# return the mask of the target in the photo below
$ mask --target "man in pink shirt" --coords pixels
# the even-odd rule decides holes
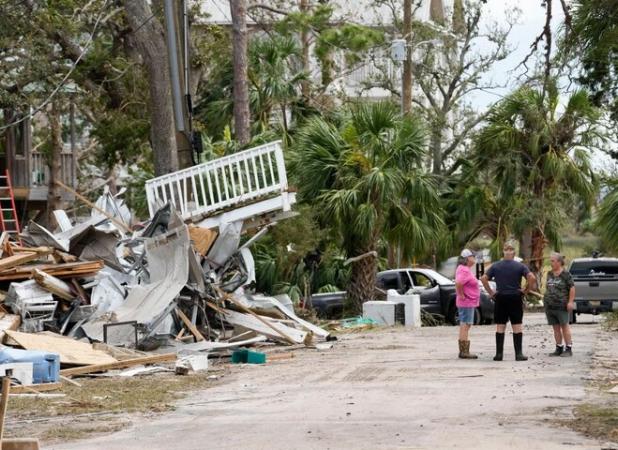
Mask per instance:
[[[460,326],[459,331],[459,358],[466,359],[477,359],[478,356],[470,353],[469,331],[474,322],[475,310],[479,306],[480,298],[480,290],[477,279],[470,270],[476,263],[476,258],[473,252],[468,249],[463,249],[461,256],[456,272],[455,280],[456,284],[456,305],[458,309]]]

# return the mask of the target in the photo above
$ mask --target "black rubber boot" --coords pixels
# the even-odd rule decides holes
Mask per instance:
[[[496,332],[495,334],[496,346],[496,354],[493,359],[495,361],[502,361],[503,359],[503,351],[504,345],[505,333],[500,333]]]
[[[554,352],[549,354],[549,356],[555,356],[553,357],[561,356],[561,353],[562,355],[564,349],[562,345],[556,345],[556,348]]]
[[[523,333],[513,333],[513,340],[515,351],[516,358],[515,356],[516,361],[524,361],[529,360],[527,356],[523,355],[522,350],[523,337]]]

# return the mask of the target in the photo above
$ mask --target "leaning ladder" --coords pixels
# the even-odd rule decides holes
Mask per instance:
[[[0,177],[0,225],[2,232],[5,232],[12,236],[17,240],[20,232],[20,227],[15,204],[14,192],[12,187],[10,175],[8,170],[6,170],[4,175]]]

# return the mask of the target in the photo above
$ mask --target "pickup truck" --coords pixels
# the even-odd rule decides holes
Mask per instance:
[[[404,268],[385,271],[377,273],[376,287],[383,292],[393,289],[402,294],[410,292],[419,294],[422,308],[429,313],[445,317],[446,321],[452,324],[457,324],[457,309],[455,305],[455,282],[433,270],[424,268]],[[343,309],[346,291],[336,292],[311,295],[312,306],[316,311],[318,316],[322,318],[330,318],[339,317]],[[475,324],[488,323],[493,322],[494,305],[486,292],[481,287],[481,303],[475,314]]]
[[[576,289],[576,294],[575,299],[576,307],[575,311],[577,315],[582,314],[597,314],[612,311],[618,311],[618,258],[596,257],[591,258],[578,258],[573,260],[569,267],[569,271],[573,277]],[[573,313],[573,322],[576,322],[576,315]]]
[[[426,311],[432,314],[442,316],[450,323],[454,325],[458,323],[458,312],[455,303],[456,291],[454,281],[431,269],[425,268],[402,268],[377,273],[377,287],[385,291],[393,289],[401,294],[408,293],[416,293],[420,295],[421,307]],[[481,288],[480,306],[475,311],[474,324],[493,323],[494,305],[488,294]]]

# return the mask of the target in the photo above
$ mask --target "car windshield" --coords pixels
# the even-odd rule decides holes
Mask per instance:
[[[618,276],[618,261],[574,261],[570,268],[570,273],[573,275],[607,275]]]
[[[432,270],[433,271],[427,271],[427,275],[432,278],[440,285],[449,285],[454,284],[454,281],[446,277],[439,273]],[[424,273],[422,272],[418,271],[420,272],[418,273]]]

